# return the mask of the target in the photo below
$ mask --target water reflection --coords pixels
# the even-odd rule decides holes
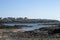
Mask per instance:
[[[24,25],[33,26],[31,27],[25,27],[21,29],[25,31],[30,31],[36,29],[38,29],[42,27],[48,27],[48,25],[44,25],[37,23],[27,23],[23,24],[3,24],[6,25],[10,26],[19,25]]]

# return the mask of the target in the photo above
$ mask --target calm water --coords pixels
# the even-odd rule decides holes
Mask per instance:
[[[19,25],[24,25],[33,26],[31,27],[26,27],[22,28],[22,30],[29,31],[36,29],[38,29],[42,27],[48,27],[48,25],[43,25],[40,23],[26,23],[24,24],[3,24],[6,25],[10,26]]]

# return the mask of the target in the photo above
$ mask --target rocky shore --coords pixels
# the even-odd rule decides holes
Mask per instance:
[[[35,40],[35,38],[40,40],[43,39],[43,40],[46,39],[47,40],[49,37],[49,40],[51,39],[55,40],[52,38],[60,38],[60,26],[56,26],[58,27],[45,27],[34,30],[30,31],[26,31],[22,32],[21,31],[15,32],[10,31],[8,32],[0,32],[0,39],[11,40],[20,40],[20,39],[23,40],[24,38],[24,40],[28,39],[29,40],[30,37],[31,40],[34,39]],[[21,38],[22,38],[23,39],[21,39]]]

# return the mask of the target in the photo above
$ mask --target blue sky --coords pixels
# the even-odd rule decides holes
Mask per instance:
[[[60,20],[60,0],[0,0],[0,17],[22,17],[35,18],[48,19],[55,19]]]

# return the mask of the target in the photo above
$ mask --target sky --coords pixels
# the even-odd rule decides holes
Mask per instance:
[[[23,17],[34,18],[37,19],[35,18],[48,19],[53,19],[60,20],[60,0],[0,0],[0,17]]]

